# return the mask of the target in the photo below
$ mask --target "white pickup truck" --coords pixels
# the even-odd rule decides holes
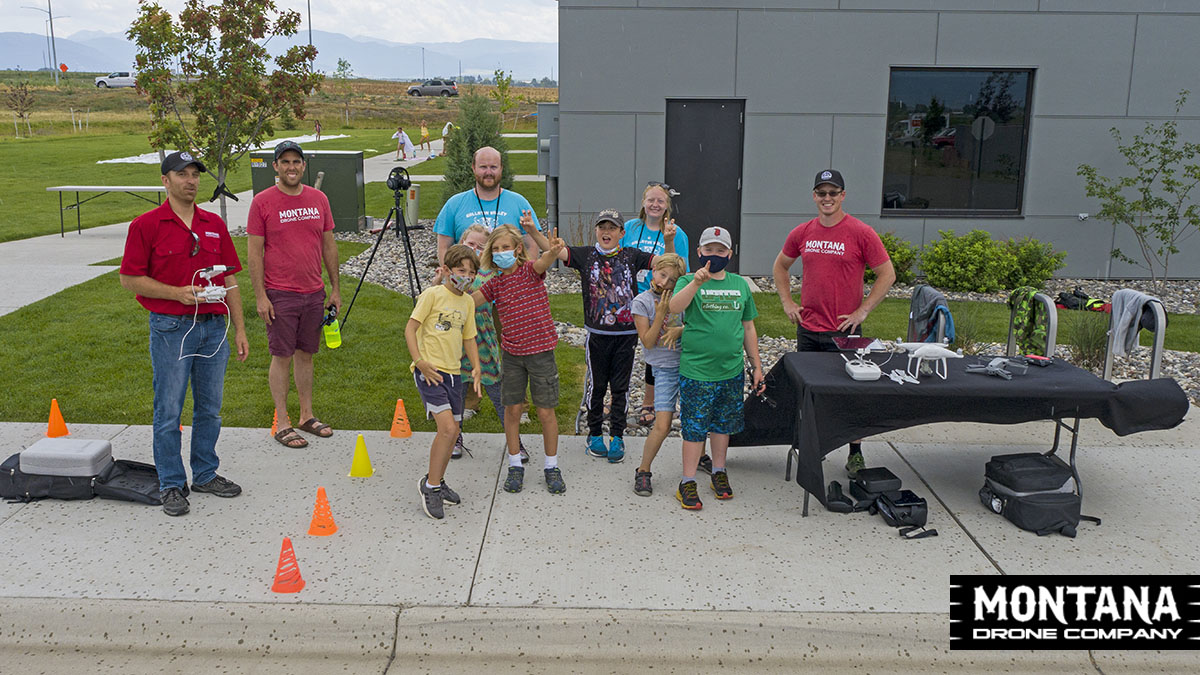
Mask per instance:
[[[102,88],[135,87],[136,74],[131,72],[124,71],[120,72],[114,72],[101,76],[95,78],[95,87]]]

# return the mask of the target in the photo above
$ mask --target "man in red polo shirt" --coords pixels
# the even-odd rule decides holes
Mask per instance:
[[[241,494],[241,487],[216,473],[220,462],[214,448],[220,433],[224,374],[230,350],[226,315],[233,321],[238,360],[245,361],[248,351],[240,297],[235,289],[225,296],[222,304],[207,287],[220,285],[233,290],[241,266],[224,222],[218,216],[194,206],[199,179],[207,168],[186,151],[169,154],[160,165],[168,199],[160,206],[136,218],[130,225],[120,270],[120,282],[148,310],[154,398],[153,449],[164,512],[175,517],[189,512],[187,477],[182,460],[180,418],[190,378],[194,401],[190,456],[193,490],[231,498]]]
[[[276,411],[278,431],[275,436],[278,442],[289,448],[304,448],[309,444],[292,426],[286,409],[290,370],[294,374],[300,409],[298,429],[318,437],[330,437],[333,429],[315,417],[313,411],[313,357],[319,348],[321,327],[326,301],[322,267],[329,273],[331,290],[328,302],[339,311],[342,303],[339,290],[339,262],[329,202],[324,193],[301,182],[306,166],[303,150],[294,141],[283,141],[275,147],[273,164],[278,176],[277,184],[258,193],[251,204],[247,222],[247,260],[256,299],[257,312],[266,324],[270,355],[269,384]]]

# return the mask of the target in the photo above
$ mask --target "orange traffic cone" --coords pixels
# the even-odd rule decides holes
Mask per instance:
[[[52,400],[46,436],[53,438],[70,435],[62,415],[56,398]]]
[[[278,432],[278,414],[276,411],[273,415],[273,421],[271,426],[270,433],[271,437],[274,437]]]
[[[402,399],[398,399],[395,411],[393,422],[391,427],[390,436],[394,438],[408,438],[412,436],[412,431],[410,426]]]
[[[306,583],[301,576],[290,538],[284,537],[274,582],[271,589],[275,593],[295,593],[303,589]]]
[[[312,518],[308,534],[316,536],[328,536],[337,532],[338,528],[334,521],[331,512],[331,508],[327,498],[325,487],[319,487],[318,490]]]

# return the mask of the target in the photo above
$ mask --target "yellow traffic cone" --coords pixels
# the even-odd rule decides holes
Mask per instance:
[[[363,436],[358,434],[352,462],[352,467],[348,477],[368,477],[372,476],[374,471],[365,444]]]

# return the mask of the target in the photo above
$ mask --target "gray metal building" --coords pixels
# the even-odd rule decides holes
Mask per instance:
[[[1086,196],[1076,166],[1088,162],[1110,177],[1126,170],[1108,129],[1116,126],[1127,138],[1150,122],[1170,118],[1179,89],[1194,92],[1178,123],[1183,138],[1200,141],[1200,0],[560,0],[559,203],[562,232],[578,231],[598,209],[615,206],[635,216],[647,181],[665,180],[681,192],[679,222],[694,237],[707,224],[722,224],[735,232],[741,273],[767,274],[788,230],[816,214],[811,195],[813,174],[829,166],[841,169],[847,180],[846,210],[884,232],[890,231],[920,246],[937,238],[939,230],[987,229],[995,238],[1032,236],[1069,252],[1063,276],[1124,278],[1149,276],[1145,271],[1109,258],[1112,245],[1135,250],[1132,236],[1091,216],[1100,205]],[[1193,237],[1171,261],[1171,277],[1200,277],[1200,237]]]

